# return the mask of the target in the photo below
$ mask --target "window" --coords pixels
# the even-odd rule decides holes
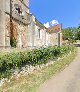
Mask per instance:
[[[40,29],[38,30],[39,34],[39,39],[40,37]]]
[[[21,6],[17,5],[19,4],[14,4],[15,9],[16,9],[19,14],[22,14],[22,10]]]

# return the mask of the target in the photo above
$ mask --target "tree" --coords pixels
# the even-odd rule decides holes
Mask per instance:
[[[65,28],[64,30],[63,28],[62,35],[63,33],[63,38],[64,40],[68,40],[72,38],[72,32],[71,28]]]
[[[73,43],[75,41],[77,37],[76,33],[77,35],[77,28],[75,27],[72,28],[72,27],[68,28],[63,29],[62,33],[63,35],[63,40],[68,40],[68,41]]]
[[[76,29],[78,29],[76,35],[76,39],[79,40],[80,40],[80,26]]]

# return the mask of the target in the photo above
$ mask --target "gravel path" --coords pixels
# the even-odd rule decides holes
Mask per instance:
[[[37,92],[80,92],[80,47],[78,47],[78,52],[76,57],[73,62],[68,66],[70,67],[68,67],[58,74],[51,79],[46,82],[40,86],[39,91]]]

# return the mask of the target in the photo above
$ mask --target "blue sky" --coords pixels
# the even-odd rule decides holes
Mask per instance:
[[[80,0],[30,0],[30,11],[36,16],[38,20],[44,24],[44,23],[51,22],[53,20],[58,20],[58,22],[63,24],[63,28],[68,27],[73,27],[78,26],[79,23],[80,25]]]

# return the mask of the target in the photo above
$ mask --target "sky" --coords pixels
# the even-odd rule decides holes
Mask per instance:
[[[80,23],[80,0],[30,0],[30,12],[34,14],[38,20],[44,24],[46,25],[44,26],[49,26],[50,23],[54,24],[55,23],[62,23],[63,27],[63,28],[70,27],[77,27]]]

